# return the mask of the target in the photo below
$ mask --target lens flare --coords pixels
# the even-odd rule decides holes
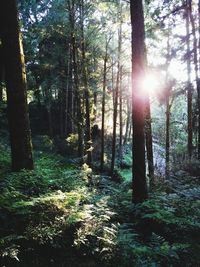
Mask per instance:
[[[156,94],[159,88],[159,84],[158,79],[154,74],[148,74],[142,79],[141,84],[141,89],[143,94],[147,93],[151,95],[152,95]]]

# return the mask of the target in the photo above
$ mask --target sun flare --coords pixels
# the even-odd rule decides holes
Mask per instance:
[[[147,74],[143,79],[141,82],[141,86],[142,90],[143,93],[147,93],[153,95],[151,94],[156,94],[159,87],[159,82],[157,77],[155,76],[157,75],[151,74]]]

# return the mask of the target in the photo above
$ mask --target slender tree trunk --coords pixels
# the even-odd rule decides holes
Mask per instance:
[[[170,109],[169,96],[167,96],[166,99],[166,138],[165,151],[166,155],[165,159],[166,163],[166,167],[165,171],[166,179],[170,178],[169,177],[170,165]]]
[[[166,71],[165,82],[166,87],[165,90],[166,90],[165,95],[166,99],[165,100],[166,109],[165,116],[165,126],[166,130],[165,143],[165,176],[167,180],[169,178],[170,168],[170,116],[171,114],[170,113],[173,100],[173,98],[171,104],[170,103],[170,99],[172,88],[172,81],[169,80],[169,76],[168,71],[171,60],[170,40],[170,25],[168,21],[167,46],[166,67]]]
[[[146,101],[146,125],[145,129],[146,139],[146,144],[147,156],[148,166],[149,178],[150,180],[149,185],[151,189],[153,188],[155,184],[154,177],[154,168],[153,151],[153,146],[152,135],[151,118],[151,114],[150,101],[149,96],[148,94]]]
[[[107,68],[108,52],[108,48],[109,40],[106,40],[106,47],[104,61],[103,78],[103,84],[102,101],[102,119],[101,136],[101,152],[100,163],[100,167],[101,171],[103,171],[104,165],[104,146],[105,124],[105,101],[106,91],[107,73]]]
[[[121,6],[120,8],[120,26],[118,36],[119,34],[118,47],[118,58],[117,75],[116,86],[114,98],[114,102],[113,119],[113,134],[112,145],[112,149],[111,168],[111,176],[114,180],[114,172],[116,153],[116,138],[117,120],[118,107],[119,89],[120,74],[121,54],[121,47],[122,35],[122,31],[121,12]]]
[[[122,115],[123,110],[122,95],[122,65],[120,68],[120,73],[119,90],[119,125],[120,129],[119,134],[119,159],[120,165],[122,164],[123,152],[123,146],[122,148],[123,140],[123,113]]]
[[[131,114],[130,101],[128,96],[127,99],[127,112],[126,127],[124,139],[123,145],[125,146],[128,140],[129,132],[130,125],[131,119]]]
[[[17,8],[15,0],[7,0],[2,3],[0,11],[1,37],[3,50],[5,66],[5,79],[7,92],[8,106],[8,114],[10,133],[11,148],[12,162],[12,170],[17,171],[21,169],[33,169],[32,149],[30,127],[29,122],[27,100],[26,75],[24,58],[22,44],[21,36],[19,26]]]
[[[138,203],[144,201],[147,197],[146,169],[145,160],[145,97],[141,94],[140,81],[144,75],[145,67],[145,41],[144,18],[143,5],[141,0],[135,0],[130,2],[131,12],[132,38],[132,108],[133,130],[133,202]]]
[[[198,159],[200,159],[200,85],[198,69],[198,56],[197,41],[196,30],[194,17],[192,11],[192,2],[191,0],[187,0],[188,2],[188,11],[190,19],[191,25],[192,34],[193,38],[193,56],[194,62],[195,78],[197,93],[197,98],[198,116],[198,146],[197,144],[198,150]],[[191,102],[192,103],[192,84],[190,89],[191,93],[191,97],[190,95],[191,100],[190,100]],[[190,110],[191,116],[192,118],[192,110]],[[193,133],[193,129],[192,128],[192,133]],[[191,106],[193,105],[191,103]],[[192,125],[190,126],[192,127]]]
[[[85,138],[86,146],[87,160],[87,164],[90,166],[92,162],[92,152],[91,147],[92,143],[91,134],[91,129],[90,110],[90,93],[88,83],[88,76],[86,62],[86,54],[85,56],[86,50],[85,45],[84,26],[84,4],[83,0],[81,0],[80,16],[81,18],[81,34],[82,52],[82,56],[83,80],[84,87],[85,103],[85,115],[86,123]]]
[[[191,12],[189,0],[185,0],[187,1],[186,12],[186,28],[187,44],[186,42],[187,48],[187,78],[188,76],[187,85],[187,106],[188,112],[187,110],[188,120],[188,155],[189,159],[191,159],[192,153],[192,141],[193,137],[192,118],[192,93],[191,74],[191,65],[190,46],[190,29],[189,25],[190,15],[190,10]]]
[[[69,51],[69,59],[68,68],[68,72],[67,77],[68,75],[67,85],[66,104],[66,111],[65,128],[65,134],[68,135],[72,133],[73,131],[73,108],[74,110],[73,101],[73,94],[72,77],[72,70],[73,66],[72,61],[72,48],[70,44]]]
[[[75,90],[74,105],[74,112],[76,109],[77,113],[77,117],[76,122],[77,120],[78,141],[78,155],[82,160],[83,158],[83,129],[82,131],[83,123],[83,119],[81,103],[80,97],[79,86],[78,66],[77,63],[77,51],[75,35],[75,12],[74,1],[71,6],[69,2],[68,4],[69,14],[70,25],[71,27],[71,40],[72,50],[73,70],[73,77]]]

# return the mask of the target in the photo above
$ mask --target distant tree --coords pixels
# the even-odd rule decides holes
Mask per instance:
[[[144,76],[145,66],[145,38],[144,19],[143,4],[141,0],[133,0],[130,2],[132,33],[132,102],[133,134],[133,202],[138,203],[144,201],[147,197],[146,169],[145,160],[145,132],[145,98],[141,91],[141,80]]]
[[[117,63],[117,72],[116,85],[113,96],[113,129],[112,144],[112,148],[111,167],[111,175],[114,179],[114,172],[116,156],[116,150],[117,126],[118,105],[119,100],[120,84],[120,79],[121,61],[121,56],[122,38],[122,7],[120,1],[119,3],[119,22],[120,24],[118,32],[118,53],[117,58],[118,56]]]
[[[101,122],[102,126],[101,131],[101,152],[100,163],[100,167],[101,171],[103,171],[104,165],[104,152],[105,146],[104,148],[105,139],[104,141],[105,129],[105,104],[106,92],[107,74],[107,70],[108,52],[108,47],[110,40],[110,38],[106,38],[105,49],[104,63],[103,70],[103,82],[102,99],[102,115]]]
[[[91,165],[92,161],[92,157],[91,142],[92,144],[91,135],[91,125],[90,112],[91,114],[90,105],[90,92],[88,84],[88,75],[86,63],[86,54],[85,39],[84,28],[85,12],[84,1],[82,0],[80,2],[80,20],[81,26],[80,24],[81,30],[81,46],[82,60],[82,64],[83,84],[84,88],[85,106],[85,141],[86,145],[85,146],[87,157],[87,161],[88,165]]]
[[[188,151],[188,155],[190,159],[192,155],[193,136],[192,117],[192,92],[191,73],[191,62],[190,43],[190,21],[191,5],[190,1],[186,0],[186,7],[185,11],[186,23],[186,41],[187,51],[186,55],[187,67],[187,101],[188,129],[188,145],[187,143]]]
[[[8,114],[10,133],[12,164],[13,171],[17,171],[24,168],[27,169],[33,169],[31,138],[27,105],[26,80],[26,74],[23,51],[21,35],[19,27],[17,7],[15,0],[4,0],[1,6],[0,13],[0,30],[3,52],[4,56],[5,78],[7,92],[8,108]]]

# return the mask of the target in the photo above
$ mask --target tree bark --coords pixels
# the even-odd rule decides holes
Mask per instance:
[[[154,177],[154,167],[153,150],[152,132],[151,121],[151,111],[149,95],[148,94],[146,101],[146,124],[145,131],[146,137],[146,141],[147,159],[148,163],[149,181],[149,185],[152,190],[155,184]]]
[[[72,61],[72,48],[70,43],[69,48],[69,59],[67,71],[67,85],[66,102],[66,108],[65,125],[65,135],[67,136],[73,132],[73,108],[74,110],[73,101],[73,94],[72,77],[72,70],[73,66]]]
[[[166,165],[165,174],[167,180],[169,178],[170,166],[170,109],[169,96],[167,96],[166,99],[166,138],[165,151],[166,155],[165,159]]]
[[[193,39],[193,58],[194,62],[195,78],[197,93],[197,99],[198,117],[198,142],[197,146],[198,152],[198,159],[200,159],[200,83],[198,69],[198,56],[197,41],[196,30],[194,17],[192,11],[192,1],[190,0],[186,0],[188,1],[188,5],[187,6],[190,19],[192,33]],[[191,100],[190,100],[192,103],[192,84],[190,85],[191,87],[190,89],[191,93],[191,97],[190,95]],[[191,118],[192,116],[192,108],[189,112],[191,113]],[[193,134],[193,128],[191,131],[192,131]],[[192,154],[193,153],[191,153],[190,158]],[[192,129],[192,124],[191,127]],[[192,151],[192,146],[191,149]],[[191,105],[192,107],[192,104]]]
[[[127,102],[127,111],[126,126],[124,139],[123,144],[124,147],[127,143],[129,134],[130,125],[131,121],[131,110],[129,97],[128,96],[126,100]]]
[[[191,8],[190,4],[188,0],[185,1],[187,1],[186,10],[186,28],[187,44],[186,42],[187,50],[187,92],[187,106],[188,124],[188,156],[190,160],[192,156],[192,142],[193,136],[192,117],[192,93],[191,74],[191,65],[190,46],[190,27],[189,25]]]
[[[121,58],[121,50],[122,34],[122,30],[121,11],[121,6],[120,8],[120,26],[118,34],[119,38],[118,43],[118,57],[117,72],[117,76],[115,92],[114,97],[113,123],[113,134],[112,145],[112,149],[111,168],[111,176],[113,180],[114,178],[115,159],[116,157],[116,139],[117,121],[118,106],[119,94],[119,86],[120,76]]]
[[[144,201],[147,197],[146,169],[145,160],[145,121],[145,100],[144,95],[141,94],[141,88],[140,81],[144,75],[145,67],[145,39],[144,18],[143,5],[141,0],[131,0],[130,4],[132,32],[132,109],[133,131],[133,191],[133,195],[132,199],[134,203],[138,203]]]
[[[27,98],[27,89],[25,65],[22,44],[21,36],[19,28],[18,15],[17,8],[15,0],[5,0],[1,6],[0,16],[1,32],[1,36],[5,66],[5,79],[7,92],[8,106],[8,114],[10,134],[12,165],[12,170],[17,171],[21,169],[33,169],[31,137],[28,113]]]
[[[123,152],[123,146],[122,148],[123,140],[123,113],[122,115],[123,111],[122,92],[122,65],[120,68],[120,73],[119,90],[119,128],[120,126],[119,135],[119,161],[120,165],[122,164]]]
[[[87,68],[86,63],[85,46],[84,27],[84,4],[83,0],[81,0],[80,14],[81,22],[81,38],[82,60],[83,80],[84,87],[85,103],[85,118],[86,122],[85,129],[85,139],[86,147],[87,159],[87,163],[90,167],[91,166],[92,160],[92,151],[91,147],[92,143],[91,134],[91,129],[90,110],[90,93],[88,85]]]
[[[74,100],[74,112],[73,117],[75,117],[75,109],[77,113],[76,119],[78,135],[78,155],[81,159],[82,162],[83,156],[83,129],[82,131],[83,123],[83,119],[81,103],[80,97],[79,86],[78,66],[77,65],[77,49],[75,35],[75,10],[74,3],[72,0],[72,4],[68,3],[69,14],[69,18],[71,30],[71,39],[72,51],[73,71],[74,92],[75,95]]]
[[[106,45],[104,61],[103,76],[103,84],[102,101],[102,119],[101,124],[102,122],[101,133],[101,151],[100,164],[100,168],[102,172],[104,168],[104,146],[105,124],[105,101],[106,91],[107,73],[107,68],[108,52],[108,48],[109,40],[106,40]]]

